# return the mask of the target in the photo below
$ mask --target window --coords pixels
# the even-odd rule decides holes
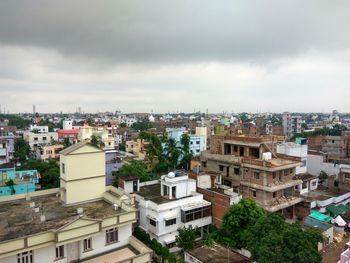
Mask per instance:
[[[56,259],[64,258],[64,245],[60,245],[62,246],[56,247],[55,254]]]
[[[276,198],[277,194],[276,192],[273,192],[273,198]]]
[[[293,169],[292,167],[289,171],[290,175],[291,174],[293,173]]]
[[[237,152],[238,150],[238,149],[237,145],[234,145],[234,152]]]
[[[83,242],[83,246],[84,252],[92,250],[92,238],[87,238],[89,239],[84,239]]]
[[[156,227],[156,221],[152,219],[149,219],[149,224],[155,227]]]
[[[200,143],[200,141],[196,141],[196,144],[199,145]]]
[[[253,198],[254,197],[256,197],[256,190],[251,190]]]
[[[167,220],[166,219],[165,224],[166,226],[170,226],[176,224],[176,218],[173,219]]]
[[[239,175],[240,173],[240,169],[236,167],[234,169],[234,174]]]
[[[29,251],[17,254],[17,263],[33,263],[33,251],[31,250]]]
[[[201,207],[186,211],[181,210],[181,221],[184,223],[188,222],[202,218],[206,217],[211,216],[211,206],[207,206],[205,207]]]
[[[254,172],[254,179],[259,179],[259,172]]]
[[[118,229],[116,228],[113,228],[106,230],[106,245],[110,244],[115,243],[118,241]]]
[[[34,137],[34,141],[37,141],[38,139],[38,137]]]
[[[61,163],[61,171],[64,175],[65,171],[65,164],[63,163]]]
[[[220,171],[224,171],[224,166],[223,165],[219,165],[219,169]]]
[[[206,161],[202,161],[201,163],[204,168],[208,167],[207,166],[207,162]]]
[[[273,172],[272,175],[273,179],[276,179],[276,172]]]
[[[289,170],[287,169],[288,170],[284,170],[284,176],[288,176],[289,174]]]
[[[45,140],[48,138],[44,137],[41,139]]]
[[[312,181],[312,186],[316,186],[317,185],[317,181]]]

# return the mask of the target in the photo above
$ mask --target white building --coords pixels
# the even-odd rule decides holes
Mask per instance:
[[[196,181],[188,178],[187,174],[180,172],[171,173],[161,177],[160,184],[157,180],[147,184],[141,184],[140,191],[136,193],[136,200],[140,213],[140,227],[147,231],[150,235],[161,243],[170,247],[174,246],[176,237],[179,228],[192,226],[194,228],[198,227],[201,231],[206,227],[212,223],[211,210],[211,203],[203,199],[203,195],[196,192]]]
[[[102,262],[106,263],[125,262],[144,263],[151,262],[152,251],[138,240],[132,236],[132,224],[136,223],[137,215],[137,210],[134,205],[134,200],[131,196],[119,189],[110,186],[104,187],[105,175],[94,171],[103,171],[105,166],[104,152],[93,146],[83,143],[79,143],[65,149],[61,163],[61,187],[53,189],[0,198],[0,205],[3,209],[1,213],[0,228],[0,263],[58,263],[81,262],[87,263]]]
[[[58,134],[57,132],[37,133],[29,132],[25,132],[23,136],[25,140],[29,143],[31,150],[36,151],[37,147],[40,145],[45,145],[50,143],[53,141],[58,141]]]
[[[201,152],[206,150],[206,148],[205,137],[201,136],[193,135],[189,135],[190,139],[190,150],[193,156],[198,156],[202,153]]]
[[[39,126],[35,124],[36,125],[30,125],[29,130],[31,131],[35,131],[41,133],[48,133],[49,131],[49,130],[48,126]]]
[[[295,134],[297,133],[301,133],[302,116],[292,116],[290,113],[286,112],[284,113],[283,114],[283,120],[282,118],[283,130],[285,136],[291,137]]]
[[[73,121],[71,120],[63,120],[63,124],[62,127],[63,125],[62,129],[65,130],[69,130],[73,129]]]
[[[277,144],[277,153],[282,154],[289,156],[296,157],[300,157],[301,159],[302,165],[296,167],[296,174],[302,174],[307,172],[307,164],[308,148],[307,144],[299,144],[291,142],[287,142],[283,143]]]

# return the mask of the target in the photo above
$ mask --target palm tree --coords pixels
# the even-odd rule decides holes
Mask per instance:
[[[191,160],[192,158],[192,154],[190,150],[190,138],[187,134],[183,134],[181,137],[180,141],[181,145],[181,155],[182,157],[180,162],[181,166],[187,170],[189,169]]]
[[[165,152],[168,164],[172,169],[176,169],[178,165],[179,158],[181,154],[181,152],[180,147],[178,147],[176,142],[173,138],[169,138],[167,142],[165,148]]]
[[[91,136],[90,143],[90,144],[100,148],[103,148],[105,145],[102,140],[101,137],[94,134]]]

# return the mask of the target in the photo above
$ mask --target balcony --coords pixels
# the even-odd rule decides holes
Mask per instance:
[[[7,156],[7,149],[5,148],[1,148],[0,151],[0,156]]]
[[[121,262],[126,263],[146,263],[151,262],[152,258],[152,250],[145,245],[133,236],[132,235],[129,239],[129,243],[127,246],[93,257],[79,261],[83,263],[117,263]]]
[[[202,157],[208,160],[215,161],[223,162],[228,163],[240,163],[241,157],[237,157],[232,155],[225,155],[213,154],[207,151],[203,151],[202,153]]]
[[[289,197],[277,198],[272,202],[266,205],[262,204],[261,206],[267,211],[273,213],[280,210],[294,205],[303,201],[304,200],[300,197],[290,196]]]

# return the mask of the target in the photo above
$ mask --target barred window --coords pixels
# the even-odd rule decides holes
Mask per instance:
[[[106,243],[107,245],[113,243],[114,243],[118,241],[118,229],[116,228],[112,228],[107,230],[106,231]]]
[[[182,209],[181,214],[181,221],[184,223],[188,222],[202,218],[206,217],[211,216],[211,206],[205,206],[207,207],[203,207],[192,209],[193,210],[183,211]]]

